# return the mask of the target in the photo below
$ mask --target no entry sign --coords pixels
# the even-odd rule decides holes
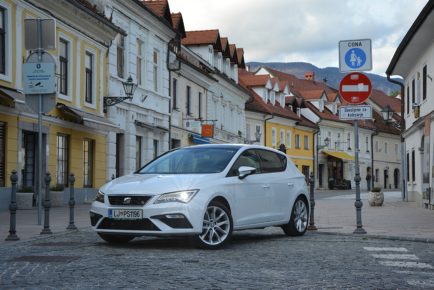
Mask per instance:
[[[362,103],[368,99],[372,91],[372,86],[370,81],[368,77],[364,74],[357,72],[353,72],[355,73],[350,73],[345,76],[340,83],[339,90],[340,94],[344,100],[351,104],[358,104]]]

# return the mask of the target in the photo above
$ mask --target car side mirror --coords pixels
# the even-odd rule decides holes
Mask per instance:
[[[238,175],[239,179],[243,179],[247,177],[247,176],[255,173],[256,172],[256,168],[248,166],[240,166],[238,170]]]

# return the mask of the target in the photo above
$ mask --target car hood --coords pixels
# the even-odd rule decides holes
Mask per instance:
[[[198,189],[200,184],[203,182],[207,182],[207,183],[216,178],[216,174],[179,174],[175,175],[147,174],[131,174],[113,180],[101,187],[101,191],[107,194],[137,194],[156,195],[164,193],[183,190]]]

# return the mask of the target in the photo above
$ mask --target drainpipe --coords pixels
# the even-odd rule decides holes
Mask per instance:
[[[388,73],[387,78],[387,80],[392,83],[399,85],[401,89],[401,120],[400,124],[401,134],[401,159],[402,193],[402,197],[403,201],[408,201],[407,178],[407,174],[406,170],[407,170],[406,158],[405,153],[406,155],[405,139],[403,133],[404,135],[405,129],[405,121],[404,117],[405,103],[405,94],[404,96],[405,89],[404,85],[402,83],[395,80],[391,79],[391,77]]]
[[[168,70],[169,85],[168,85],[169,107],[169,118],[168,123],[169,121],[168,127],[169,131],[168,132],[168,147],[170,151],[171,149],[171,139],[172,133],[171,135],[172,113],[172,93],[171,95],[172,85],[171,72],[174,71],[179,71],[181,68],[181,63],[178,59],[178,67],[176,68],[172,68],[169,66],[170,52],[175,53],[173,50],[175,46],[175,51],[177,48],[177,53],[179,53],[181,49],[180,41],[180,37],[177,33],[177,36],[169,41],[167,49],[166,62],[166,66]]]
[[[272,113],[271,117],[264,119],[264,146],[266,146],[267,142],[267,128],[266,124],[268,120],[270,120],[274,118],[274,116]]]
[[[371,189],[373,189],[375,182],[375,178],[374,171],[375,173],[374,166],[374,144],[373,146],[374,140],[374,136],[378,135],[378,130],[374,130],[374,132],[371,136]]]

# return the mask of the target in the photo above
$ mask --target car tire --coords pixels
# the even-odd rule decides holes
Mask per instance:
[[[233,223],[231,213],[225,204],[218,201],[212,201],[207,207],[204,215],[203,224],[203,229],[202,233],[195,237],[195,241],[197,246],[204,249],[217,249],[223,247],[230,239],[232,235],[233,227]]]
[[[308,205],[306,200],[302,197],[298,197],[295,202],[292,209],[290,219],[288,223],[282,226],[282,228],[286,235],[291,236],[299,236],[303,235],[306,231],[308,226]]]
[[[98,233],[99,236],[105,241],[112,244],[121,244],[126,243],[130,241],[135,238],[134,236],[124,235],[110,234]]]

